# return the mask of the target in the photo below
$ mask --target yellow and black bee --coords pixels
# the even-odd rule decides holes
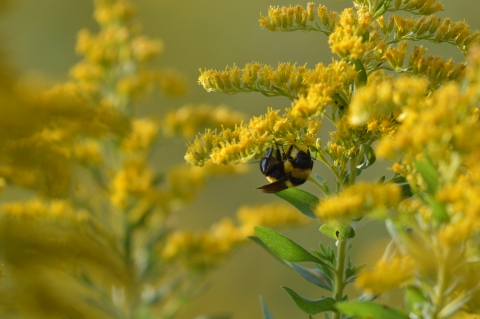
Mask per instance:
[[[262,190],[265,193],[275,193],[291,187],[295,187],[304,183],[310,176],[313,166],[313,161],[310,152],[307,147],[304,150],[295,145],[291,145],[288,149],[286,153],[276,145],[268,149],[266,156],[261,159],[260,164],[260,169],[270,183],[257,188]]]

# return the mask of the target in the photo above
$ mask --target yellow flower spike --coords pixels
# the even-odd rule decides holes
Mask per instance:
[[[317,13],[318,15],[321,20],[323,26],[328,28],[329,26],[329,16],[327,7],[323,5],[319,5],[317,9]]]
[[[253,227],[257,225],[261,225],[269,227],[276,227],[295,226],[302,225],[308,222],[308,218],[303,215],[290,205],[281,203],[271,203],[267,204],[264,204],[252,206],[242,206],[237,212],[237,218],[239,222],[241,231],[245,237],[254,235]]]
[[[215,84],[213,80],[214,75],[216,71],[210,70],[206,70],[202,71],[202,69],[199,69],[199,70],[201,74],[198,79],[198,83],[202,85],[207,92],[210,92],[215,90]]]
[[[314,6],[315,6],[314,2],[309,2],[307,5],[307,11],[308,19],[311,23],[315,18],[314,11]]]
[[[349,222],[365,215],[375,213],[376,215],[383,214],[383,211],[393,206],[397,206],[401,199],[400,189],[397,185],[391,184],[374,184],[361,183],[347,188],[338,195],[327,198],[321,201],[315,209],[315,213],[317,217],[327,221]],[[344,152],[339,147],[336,151]]]
[[[144,119],[134,119],[132,122],[132,130],[130,134],[127,138],[123,140],[120,146],[123,151],[127,153],[144,152],[148,151],[151,147],[157,137],[159,130],[159,121],[152,119],[146,118]]]
[[[260,13],[260,17],[259,21],[260,27],[265,28],[266,28],[271,31],[276,31],[275,25],[271,23],[271,21],[269,17],[265,16],[262,16]]]
[[[373,270],[368,270],[361,272],[355,280],[355,285],[369,295],[376,295],[398,287],[413,279],[415,267],[415,262],[411,256],[402,256],[386,260],[383,259],[377,262]]]
[[[337,12],[331,11],[329,14],[329,24],[328,29],[332,31],[333,30],[334,30],[338,23],[339,17]]]
[[[131,44],[132,50],[132,58],[139,62],[143,62],[148,61],[159,55],[163,50],[163,42],[156,40],[151,40],[144,36],[141,36],[134,39]]]
[[[426,17],[422,17],[416,21],[414,25],[413,29],[417,36],[421,36],[427,32],[429,28],[429,25],[426,23],[427,19]]]
[[[282,20],[281,11],[277,5],[276,7],[272,6],[271,5],[268,11],[268,15],[271,21],[272,21],[276,28],[281,28],[282,26]]]
[[[91,166],[100,165],[103,161],[103,155],[101,152],[99,142],[92,139],[91,140],[87,140],[74,146],[74,151],[75,157],[79,163],[84,165]]]
[[[303,6],[299,5],[297,5],[294,7],[295,19],[296,24],[301,25],[302,25],[302,18],[304,10]]]
[[[440,229],[438,236],[440,244],[444,247],[450,247],[455,248],[462,245],[472,236],[474,224],[470,219],[464,217],[464,219],[456,221],[451,222]]]
[[[383,15],[376,19],[376,23],[379,25],[380,29],[384,35],[387,34],[388,30],[387,29],[387,25],[385,23],[385,19]]]
[[[439,41],[444,40],[444,38],[450,28],[451,23],[452,23],[451,19],[447,18],[445,19],[444,19],[438,27],[437,33],[435,37],[435,40]],[[450,39],[445,39],[445,41],[448,41]]]
[[[285,27],[291,27],[293,26],[294,16],[294,8],[290,6],[287,8],[285,8],[285,14],[287,22],[286,24],[287,26]]]

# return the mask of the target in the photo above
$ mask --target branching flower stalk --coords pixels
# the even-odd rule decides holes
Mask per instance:
[[[319,218],[322,223],[320,231],[337,242],[336,254],[330,246],[313,252],[313,256],[284,236],[261,227],[255,228],[257,234],[268,248],[290,263],[305,261],[313,262],[317,268],[305,270],[299,266],[292,267],[308,280],[331,292],[333,296],[311,301],[286,288],[298,307],[309,315],[331,312],[330,318],[354,317],[363,318],[410,318],[435,319],[446,318],[463,310],[473,311],[478,289],[460,278],[479,270],[477,240],[478,211],[467,204],[478,188],[476,170],[480,159],[472,141],[464,133],[478,130],[478,105],[479,51],[476,46],[480,32],[469,28],[467,24],[437,17],[435,13],[444,9],[437,0],[353,0],[354,6],[339,13],[330,11],[323,5],[308,3],[306,8],[299,5],[286,7],[270,6],[267,16],[260,17],[260,26],[272,32],[315,31],[326,34],[331,51],[339,57],[327,66],[320,63],[312,68],[290,63],[279,63],[277,69],[257,62],[220,71],[201,69],[198,83],[209,92],[238,93],[259,92],[266,96],[284,96],[293,102],[284,111],[268,109],[266,114],[237,125],[235,129],[207,130],[190,144],[185,159],[193,165],[243,163],[262,158],[270,147],[305,147],[334,174],[337,189],[331,193],[326,181],[316,174],[309,178],[325,197],[321,198],[293,189],[287,189],[278,194],[307,215]],[[385,221],[394,243],[373,270],[363,270],[364,265],[353,266],[347,255],[348,242],[355,236],[354,226],[363,218],[377,218]],[[408,47],[410,42],[450,43],[469,57],[469,64],[427,54],[423,46]],[[374,165],[377,155],[397,162],[391,167],[395,175],[386,181],[385,175],[372,183],[357,182],[359,174]],[[389,290],[406,286],[407,313],[368,301]],[[353,281],[364,292],[363,297],[350,303],[343,294],[344,286]],[[317,136],[325,117],[335,125],[326,143]],[[304,275],[306,271],[316,272],[322,283]],[[298,203],[310,202],[314,208],[310,210]],[[403,16],[403,12],[417,17]]]

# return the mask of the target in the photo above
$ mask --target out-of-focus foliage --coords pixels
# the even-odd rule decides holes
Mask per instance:
[[[5,59],[0,59],[0,97],[2,113],[0,120],[0,191],[10,187],[26,189],[27,200],[12,203],[7,197],[0,207],[0,261],[2,265],[2,277],[0,281],[0,317],[9,318],[172,318],[203,290],[205,275],[228,257],[235,248],[245,242],[252,225],[258,223],[274,226],[302,224],[306,221],[287,205],[244,206],[239,212],[238,220],[224,219],[205,232],[179,230],[174,217],[180,208],[193,201],[208,179],[216,176],[243,174],[247,169],[243,166],[207,166],[200,168],[180,164],[169,167],[151,163],[151,154],[162,143],[191,136],[203,126],[232,127],[244,117],[241,113],[230,111],[227,106],[189,105],[171,111],[164,105],[158,105],[160,117],[135,117],[136,108],[140,100],[148,94],[159,91],[172,96],[183,94],[186,86],[181,77],[170,69],[154,69],[148,63],[162,52],[163,44],[142,34],[133,3],[128,0],[95,0],[94,16],[99,25],[99,33],[82,30],[78,34],[77,51],[83,59],[72,67],[69,80],[48,90],[42,90],[19,80]]]

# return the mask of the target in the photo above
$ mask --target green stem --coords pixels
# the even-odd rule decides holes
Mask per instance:
[[[137,297],[135,269],[132,256],[132,250],[133,232],[134,230],[131,224],[126,219],[124,229],[124,261],[127,272],[130,276],[130,280],[126,284],[126,290],[127,318],[132,319],[136,318],[137,306]]]
[[[335,176],[337,180],[342,186],[342,188],[345,188],[346,186],[341,177],[338,173],[334,166],[329,163],[322,152],[319,152],[319,160],[323,162],[331,171]]]
[[[444,256],[438,256],[439,262],[437,272],[437,284],[434,289],[433,304],[434,309],[430,318],[435,319],[439,318],[438,315],[441,310],[443,306],[444,299],[444,295],[447,285],[447,273],[445,260]],[[437,250],[441,253],[442,252],[441,248]]]
[[[326,196],[330,195],[328,194],[324,191],[324,186],[319,183],[316,179],[311,176],[309,176],[308,180],[314,183],[321,191],[325,196]]]
[[[343,240],[337,241],[337,261],[336,266],[334,272],[334,298],[337,302],[342,300],[343,296],[343,290],[345,286],[344,277],[344,273],[346,252],[348,240]],[[339,312],[334,312],[332,318],[333,319],[341,319],[343,315]]]
[[[350,185],[354,185],[356,180],[357,174],[357,157],[354,157],[350,159]]]

